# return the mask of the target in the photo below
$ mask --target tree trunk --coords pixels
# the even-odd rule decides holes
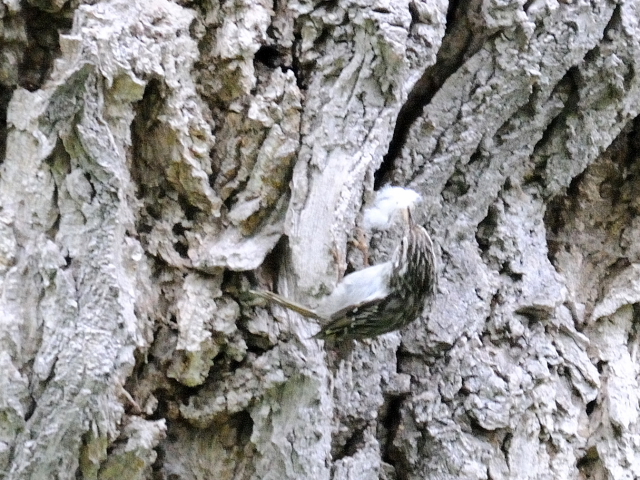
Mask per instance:
[[[636,122],[640,100],[640,15],[637,2],[463,0],[449,4],[435,0],[356,2],[238,1],[189,3],[164,0],[110,0],[81,5],[55,0],[5,0],[0,9],[0,264],[0,479],[606,479],[640,477],[639,333],[636,321],[640,315],[640,123]],[[333,345],[312,338],[319,325],[299,315],[252,299],[246,290],[265,287],[312,307],[349,271],[365,266],[365,243],[372,238],[362,221],[362,210],[383,185],[409,186],[423,196],[419,217],[437,245],[439,287],[433,305],[409,327],[373,339]],[[389,254],[372,242],[369,257],[383,262]]]

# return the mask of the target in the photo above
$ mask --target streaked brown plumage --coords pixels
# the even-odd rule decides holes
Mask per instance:
[[[414,222],[408,207],[403,212],[405,223],[403,236],[389,261],[354,272],[344,277],[331,294],[324,298],[317,309],[312,310],[271,292],[253,290],[254,294],[311,318],[319,320],[322,326],[320,332],[314,336],[321,339],[340,340],[370,338],[401,328],[415,320],[423,310],[426,300],[435,296],[436,284],[436,260],[432,241],[424,228]]]

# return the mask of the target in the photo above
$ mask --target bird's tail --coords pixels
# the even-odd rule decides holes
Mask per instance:
[[[263,290],[250,290],[249,293],[269,301],[296,312],[306,317],[318,320],[325,320],[325,319],[312,310],[295,302],[289,300],[275,293]]]

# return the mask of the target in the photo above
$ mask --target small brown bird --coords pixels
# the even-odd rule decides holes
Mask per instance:
[[[313,337],[321,339],[340,340],[371,338],[403,327],[415,320],[421,313],[427,300],[433,298],[436,288],[436,261],[432,240],[424,228],[414,222],[409,208],[403,209],[404,231],[400,242],[389,261],[354,272],[344,277],[331,294],[323,299],[317,309],[313,310],[291,301],[274,293],[265,291],[251,291],[256,295],[308,317],[319,320],[322,326],[320,332]]]

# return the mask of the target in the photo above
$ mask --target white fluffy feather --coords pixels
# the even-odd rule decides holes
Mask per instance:
[[[421,202],[421,198],[419,194],[413,190],[401,187],[387,186],[382,189],[378,192],[372,205],[364,210],[364,226],[368,231],[377,230],[383,230],[390,227],[397,212],[407,207],[414,207],[417,203]]]

